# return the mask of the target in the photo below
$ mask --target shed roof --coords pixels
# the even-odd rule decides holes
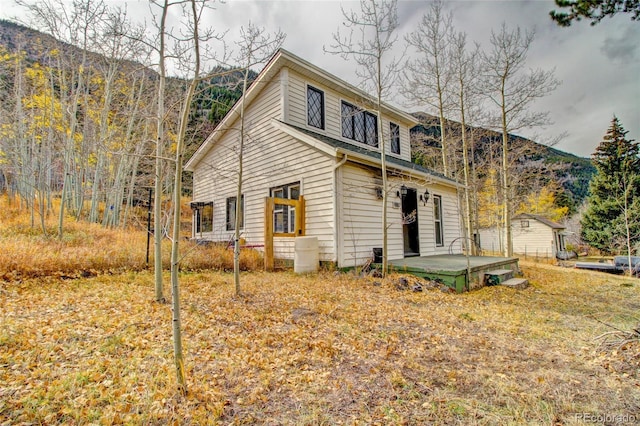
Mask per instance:
[[[513,217],[513,219],[531,219],[536,220],[554,229],[565,229],[565,226],[557,223],[543,216],[534,214],[525,213],[521,213]]]

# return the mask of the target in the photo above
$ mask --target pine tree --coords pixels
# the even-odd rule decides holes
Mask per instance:
[[[625,138],[627,133],[622,126],[617,117],[614,116],[607,133],[593,155],[592,160],[597,170],[597,174],[590,183],[590,193],[587,200],[588,207],[581,222],[583,240],[592,246],[609,253],[616,252],[630,253],[640,248],[640,145],[633,140]]]

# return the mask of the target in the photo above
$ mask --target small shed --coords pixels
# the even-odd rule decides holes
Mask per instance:
[[[512,230],[513,250],[514,254],[536,257],[554,258],[561,252],[566,252],[565,241],[565,227],[543,216],[534,214],[523,213],[512,217]],[[495,252],[501,252],[504,246],[504,236],[502,230],[496,227],[479,229],[480,247],[484,250]]]

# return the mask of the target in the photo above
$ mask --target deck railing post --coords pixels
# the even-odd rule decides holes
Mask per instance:
[[[264,266],[266,271],[273,271],[274,267],[274,255],[273,232],[273,214],[275,205],[273,198],[267,197],[265,198],[264,229]]]

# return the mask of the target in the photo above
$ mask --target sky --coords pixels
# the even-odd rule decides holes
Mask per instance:
[[[531,106],[533,111],[549,111],[553,123],[542,128],[520,130],[517,134],[544,143],[554,143],[555,148],[584,157],[590,156],[605,135],[615,113],[628,133],[627,138],[640,140],[640,22],[631,20],[629,15],[619,14],[594,26],[585,21],[576,23],[567,28],[558,27],[549,17],[549,11],[555,9],[553,0],[518,1],[490,0],[447,0],[444,7],[453,13],[453,24],[457,32],[466,32],[469,41],[479,43],[482,48],[488,49],[491,31],[498,31],[504,21],[510,30],[518,26],[523,30],[535,31],[535,38],[528,55],[528,67],[532,69],[555,70],[555,77],[562,83],[554,92]],[[298,56],[357,86],[359,82],[356,75],[354,62],[325,52],[332,42],[332,36],[344,21],[341,9],[358,11],[359,2],[349,1],[342,2],[319,0],[290,1],[278,0],[228,0],[207,14],[207,24],[221,31],[229,30],[225,38],[230,41],[238,36],[240,27],[251,22],[273,32],[279,29],[287,35],[283,47]],[[399,36],[395,46],[400,55],[405,49],[403,35],[411,32],[429,9],[429,2],[398,0]],[[145,0],[105,0],[108,4],[126,6],[130,16],[149,20],[148,6]],[[0,18],[25,17],[21,9],[5,0],[0,0],[3,6],[0,10]],[[395,95],[387,101],[409,112],[420,110],[429,112],[427,108],[409,107],[400,96]]]

